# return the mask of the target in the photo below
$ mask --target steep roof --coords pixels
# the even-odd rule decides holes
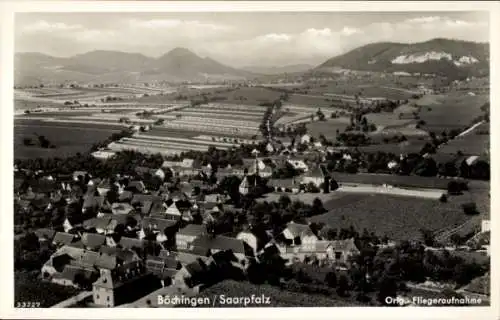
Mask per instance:
[[[54,237],[56,232],[55,231],[55,230],[47,228],[42,228],[35,230],[35,234],[39,239],[43,239],[52,240]]]
[[[98,248],[106,243],[106,238],[104,235],[93,233],[84,233],[81,238],[81,240],[85,247],[88,247],[94,249],[98,249]]]
[[[214,237],[209,235],[202,235],[195,239],[192,243],[192,247],[199,247],[208,249],[223,250],[230,250],[234,253],[243,254],[251,256],[251,249],[246,245],[244,241],[235,238],[218,235]]]
[[[189,224],[188,225],[178,231],[179,236],[180,235],[193,236],[197,236],[207,234],[207,229],[205,225]]]
[[[154,217],[145,217],[141,222],[141,226],[144,228],[151,228],[159,230],[162,232],[167,228],[175,226],[176,222],[176,221],[172,220]]]
[[[97,217],[86,220],[83,223],[83,227],[87,229],[95,228],[98,229],[104,229],[108,225],[111,220],[111,217],[107,216],[103,216],[101,217]]]
[[[138,239],[126,237],[122,237],[119,242],[120,245],[124,248],[129,249],[133,249],[134,247],[141,248],[144,246],[144,241]]]
[[[57,244],[61,244],[66,245],[70,243],[75,239],[75,235],[67,233],[61,232],[57,232],[54,237],[53,242]]]
[[[291,233],[294,238],[299,237],[307,236],[310,235],[314,235],[309,225],[301,224],[293,222],[289,222],[286,228],[290,233]]]
[[[358,250],[358,249],[355,243],[354,238],[350,238],[352,239],[338,240],[334,240],[333,242],[332,240],[330,245],[334,251],[343,251],[354,250]]]

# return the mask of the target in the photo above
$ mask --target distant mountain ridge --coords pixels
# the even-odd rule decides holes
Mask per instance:
[[[54,57],[39,53],[16,53],[15,58],[15,84],[30,82],[53,82],[76,81],[86,82],[93,81],[149,81],[153,79],[173,81],[203,81],[209,79],[241,79],[252,78],[257,76],[251,72],[230,67],[222,64],[210,58],[203,58],[184,48],[176,48],[157,58],[153,58],[137,53],[129,53],[117,51],[97,50],[65,58]]]
[[[338,56],[332,58],[315,68],[315,70],[326,70],[334,68],[339,68],[364,71],[401,72],[427,74],[436,74],[453,78],[459,78],[471,76],[489,76],[489,44],[439,38],[424,42],[408,44],[404,43],[382,42],[365,45]]]

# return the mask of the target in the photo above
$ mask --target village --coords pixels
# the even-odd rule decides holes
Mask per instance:
[[[422,178],[442,181],[431,188],[427,186],[411,187],[388,183],[358,183],[348,177],[361,175],[329,171],[325,157],[292,156],[288,147],[276,147],[270,142],[253,149],[240,165],[212,168],[212,164],[186,157],[163,161],[158,167],[147,163],[148,156],[127,152],[117,154],[123,163],[128,157],[141,157],[146,164],[132,166],[127,174],[97,176],[91,172],[78,170],[68,174],[49,173],[16,167],[15,208],[17,217],[25,215],[23,231],[15,237],[21,242],[21,256],[16,263],[26,264],[26,251],[33,250],[43,252],[46,260],[40,269],[40,280],[84,291],[62,304],[101,307],[166,307],[158,304],[157,296],[171,295],[196,296],[214,284],[229,279],[282,286],[289,280],[308,283],[312,281],[300,266],[329,270],[320,282],[335,287],[339,297],[348,296],[349,288],[360,291],[356,297],[357,303],[369,303],[371,293],[389,290],[391,295],[404,294],[399,286],[391,290],[393,284],[409,282],[405,277],[398,279],[377,275],[374,259],[391,248],[416,253],[424,261],[435,252],[471,252],[487,260],[489,255],[489,220],[483,220],[481,229],[476,231],[472,241],[447,247],[427,241],[393,239],[367,230],[355,230],[353,226],[340,228],[311,220],[325,215],[344,199],[337,195],[355,196],[361,194],[405,196],[443,204],[467,183],[443,178]],[[468,291],[462,287],[477,277],[489,277],[483,265],[455,260],[456,265],[465,264],[460,274],[462,286],[454,295]],[[343,162],[353,162],[356,155],[344,151],[328,157]],[[314,148],[321,147],[304,136],[299,141],[313,149],[303,154],[314,154]],[[372,277],[382,277],[387,283],[378,289]],[[421,270],[419,282],[437,282],[428,280],[427,271]],[[386,165],[391,169],[401,165],[392,159]],[[354,280],[352,274],[353,270],[364,275]],[[37,253],[33,259],[44,259]],[[483,291],[480,296],[488,300]]]

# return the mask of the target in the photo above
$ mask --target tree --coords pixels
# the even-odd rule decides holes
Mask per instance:
[[[453,195],[459,195],[463,192],[462,191],[460,184],[456,181],[452,180],[453,181],[448,182],[447,187],[448,194]]]
[[[345,274],[341,274],[338,279],[337,284],[337,288],[336,290],[338,295],[342,297],[344,297],[348,295],[348,292],[350,288],[349,283],[349,281],[346,275]]]
[[[313,201],[312,205],[311,214],[313,215],[317,215],[321,214],[325,212],[325,209],[322,202],[319,198],[315,198]]]
[[[469,203],[462,204],[462,206],[463,212],[467,215],[475,215],[479,214],[476,204],[473,202]]]
[[[32,140],[31,138],[23,138],[23,143],[25,146],[29,146],[33,145]]]
[[[291,203],[291,199],[286,195],[281,195],[278,201],[280,208],[285,209],[289,207]]]
[[[387,303],[387,297],[396,298],[397,294],[398,288],[397,282],[395,278],[390,276],[384,275],[381,279],[379,283],[379,290],[377,296],[378,301],[383,305],[391,305]]]
[[[336,272],[328,272],[325,277],[325,282],[328,286],[333,288],[336,287],[337,283],[337,277],[335,273]]]

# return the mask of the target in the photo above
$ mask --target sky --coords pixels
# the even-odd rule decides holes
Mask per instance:
[[[15,14],[15,52],[38,52],[60,57],[66,57],[95,50],[112,50],[139,53],[156,58],[177,47],[184,47],[203,57],[210,57],[222,63],[236,67],[251,66],[281,66],[295,64],[319,64],[332,57],[369,43],[384,41],[411,43],[424,41],[439,37],[480,42],[487,42],[489,38],[489,16],[487,12],[425,12],[249,12],[213,13],[209,12],[191,13],[19,13]]]

